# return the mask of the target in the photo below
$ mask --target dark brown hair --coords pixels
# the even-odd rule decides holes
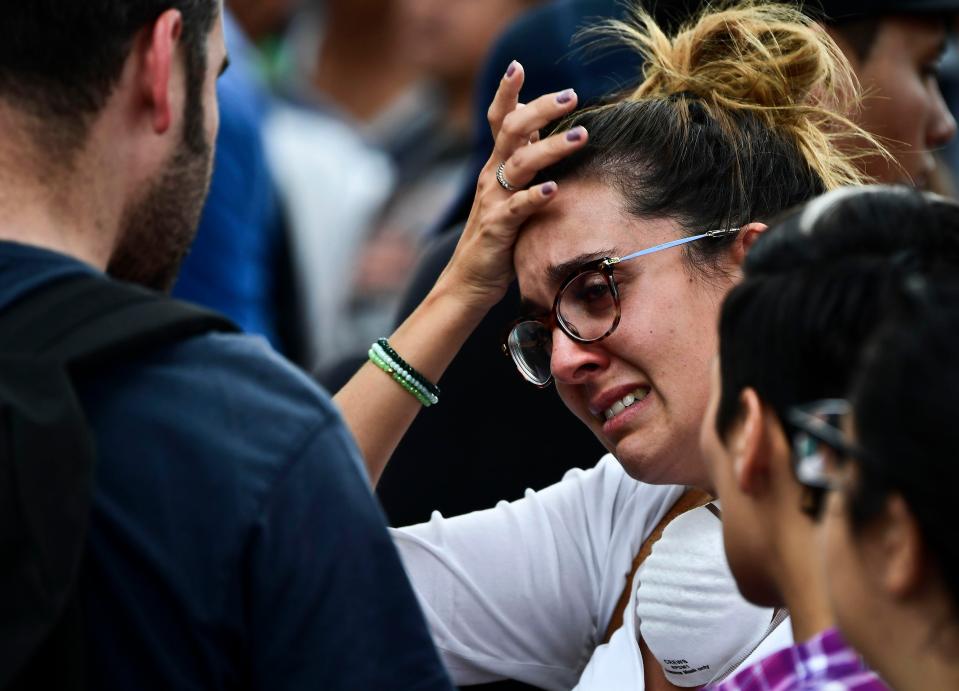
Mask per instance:
[[[67,159],[83,144],[92,118],[101,110],[116,84],[137,33],[169,9],[179,10],[183,16],[182,44],[186,47],[187,108],[198,108],[206,69],[206,39],[219,12],[217,0],[25,0],[6,4],[0,28],[0,98],[29,116],[36,123],[37,139],[45,148]],[[185,132],[186,141],[194,146],[203,137],[201,117],[201,130]],[[196,128],[198,120],[195,116],[191,124]]]

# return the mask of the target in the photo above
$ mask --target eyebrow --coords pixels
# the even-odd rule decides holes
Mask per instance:
[[[599,250],[595,252],[581,254],[569,260],[557,265],[550,264],[546,270],[546,274],[549,280],[553,283],[558,283],[568,277],[575,271],[582,269],[591,264],[594,264],[605,258],[618,256],[617,250],[611,248]]]
[[[224,57],[220,69],[218,73],[218,78],[224,75],[228,69],[231,63],[229,55],[224,55]]]
[[[559,264],[551,264],[544,270],[550,285],[558,284],[575,272],[598,262],[607,257],[620,256],[615,249],[610,248],[588,253],[584,253]],[[552,306],[545,308],[537,302],[526,297],[521,297],[520,307],[522,315],[546,314]]]

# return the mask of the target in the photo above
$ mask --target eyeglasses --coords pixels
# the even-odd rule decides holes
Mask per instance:
[[[706,238],[715,238],[737,234],[740,228],[730,229],[714,229],[701,234],[664,243],[620,257],[606,257],[587,267],[579,269],[562,282],[556,294],[550,314],[543,318],[522,317],[512,324],[502,346],[503,352],[510,356],[522,376],[537,387],[544,388],[552,382],[551,359],[553,329],[557,326],[572,340],[579,343],[593,343],[604,339],[614,332],[621,318],[620,298],[614,275],[614,267],[629,260]]]
[[[863,459],[866,453],[857,445],[849,440],[841,428],[843,420],[851,413],[851,405],[844,399],[824,399],[807,404],[793,407],[787,411],[787,420],[795,429],[792,440],[792,460],[795,477],[807,490],[802,509],[815,518],[821,514],[825,493],[842,487],[843,469],[850,459]]]

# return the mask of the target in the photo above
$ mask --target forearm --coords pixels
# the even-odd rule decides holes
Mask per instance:
[[[389,459],[422,407],[417,400],[374,364],[368,361],[334,398],[363,455],[371,483],[376,486]],[[443,278],[420,305],[389,339],[392,346],[407,362],[433,382],[437,382],[486,312],[486,307],[473,305],[445,288]]]
[[[489,309],[503,296],[514,277],[512,254],[519,227],[532,215],[546,206],[556,196],[557,184],[550,182],[519,190],[533,180],[537,172],[584,146],[587,138],[581,127],[575,136],[556,134],[540,141],[538,131],[575,107],[576,97],[572,91],[548,94],[519,109],[518,97],[523,78],[522,67],[514,62],[503,80],[489,111],[491,128],[497,144],[478,181],[477,196],[452,259],[423,303],[390,338],[393,349],[407,362],[430,380],[436,383]],[[374,364],[367,362],[334,398],[363,455],[372,485],[376,485],[388,460],[420,410],[420,403]],[[502,169],[517,186],[503,185],[497,174],[502,161]],[[512,154],[519,148],[526,149],[520,163],[513,160]]]

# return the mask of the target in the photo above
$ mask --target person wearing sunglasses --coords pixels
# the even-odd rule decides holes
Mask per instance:
[[[850,434],[850,403],[846,401],[867,341],[896,305],[906,283],[959,271],[959,204],[903,187],[864,187],[833,191],[786,215],[755,243],[743,266],[744,280],[725,298],[720,319],[720,354],[714,368],[713,396],[700,434],[703,452],[723,513],[723,537],[730,566],[744,597],[757,605],[788,608],[795,644],[718,685],[720,691],[749,691],[763,689],[883,689],[885,685],[867,669],[836,628],[829,592],[844,582],[847,589],[833,598],[836,609],[863,622],[859,631],[875,630],[874,608],[854,599],[846,556],[836,547],[836,564],[827,569],[821,544],[824,501],[838,489],[845,496],[850,468],[874,468],[875,449],[889,448],[878,442],[868,444]],[[868,385],[894,400],[903,392],[890,377],[874,368]],[[886,438],[904,434],[903,422],[884,413]],[[924,397],[913,381],[913,403]],[[890,373],[901,372],[904,386],[908,371],[896,365]],[[837,509],[832,512],[834,522],[844,515]],[[894,456],[904,472],[903,456]],[[951,346],[959,345],[953,332]]]
[[[543,490],[491,509],[397,530],[393,534],[430,623],[434,638],[456,683],[463,685],[512,678],[546,689],[652,689],[699,686],[790,640],[785,625],[772,630],[773,610],[751,606],[740,598],[723,554],[719,520],[707,504],[710,485],[697,440],[709,392],[709,365],[716,351],[715,323],[722,298],[737,280],[745,252],[775,215],[832,187],[862,181],[852,153],[831,145],[837,139],[879,147],[844,115],[858,100],[852,72],[833,41],[794,8],[751,2],[705,13],[676,34],[667,36],[644,14],[633,24],[615,26],[644,59],[644,81],[621,100],[572,115],[577,95],[565,90],[518,105],[524,68],[510,64],[488,114],[497,145],[481,175],[470,221],[449,264],[421,306],[389,337],[370,346],[370,360],[335,397],[362,450],[372,483],[377,483],[391,452],[420,409],[443,403],[437,380],[475,325],[518,277],[523,318],[509,331],[504,344],[524,378],[540,387],[552,380],[562,401],[597,437],[611,454]],[[501,405],[519,418],[525,414],[503,395]],[[539,134],[550,122],[564,118],[552,136]],[[689,580],[678,596],[669,587],[680,579]],[[547,429],[529,429],[530,435],[550,435]]]

